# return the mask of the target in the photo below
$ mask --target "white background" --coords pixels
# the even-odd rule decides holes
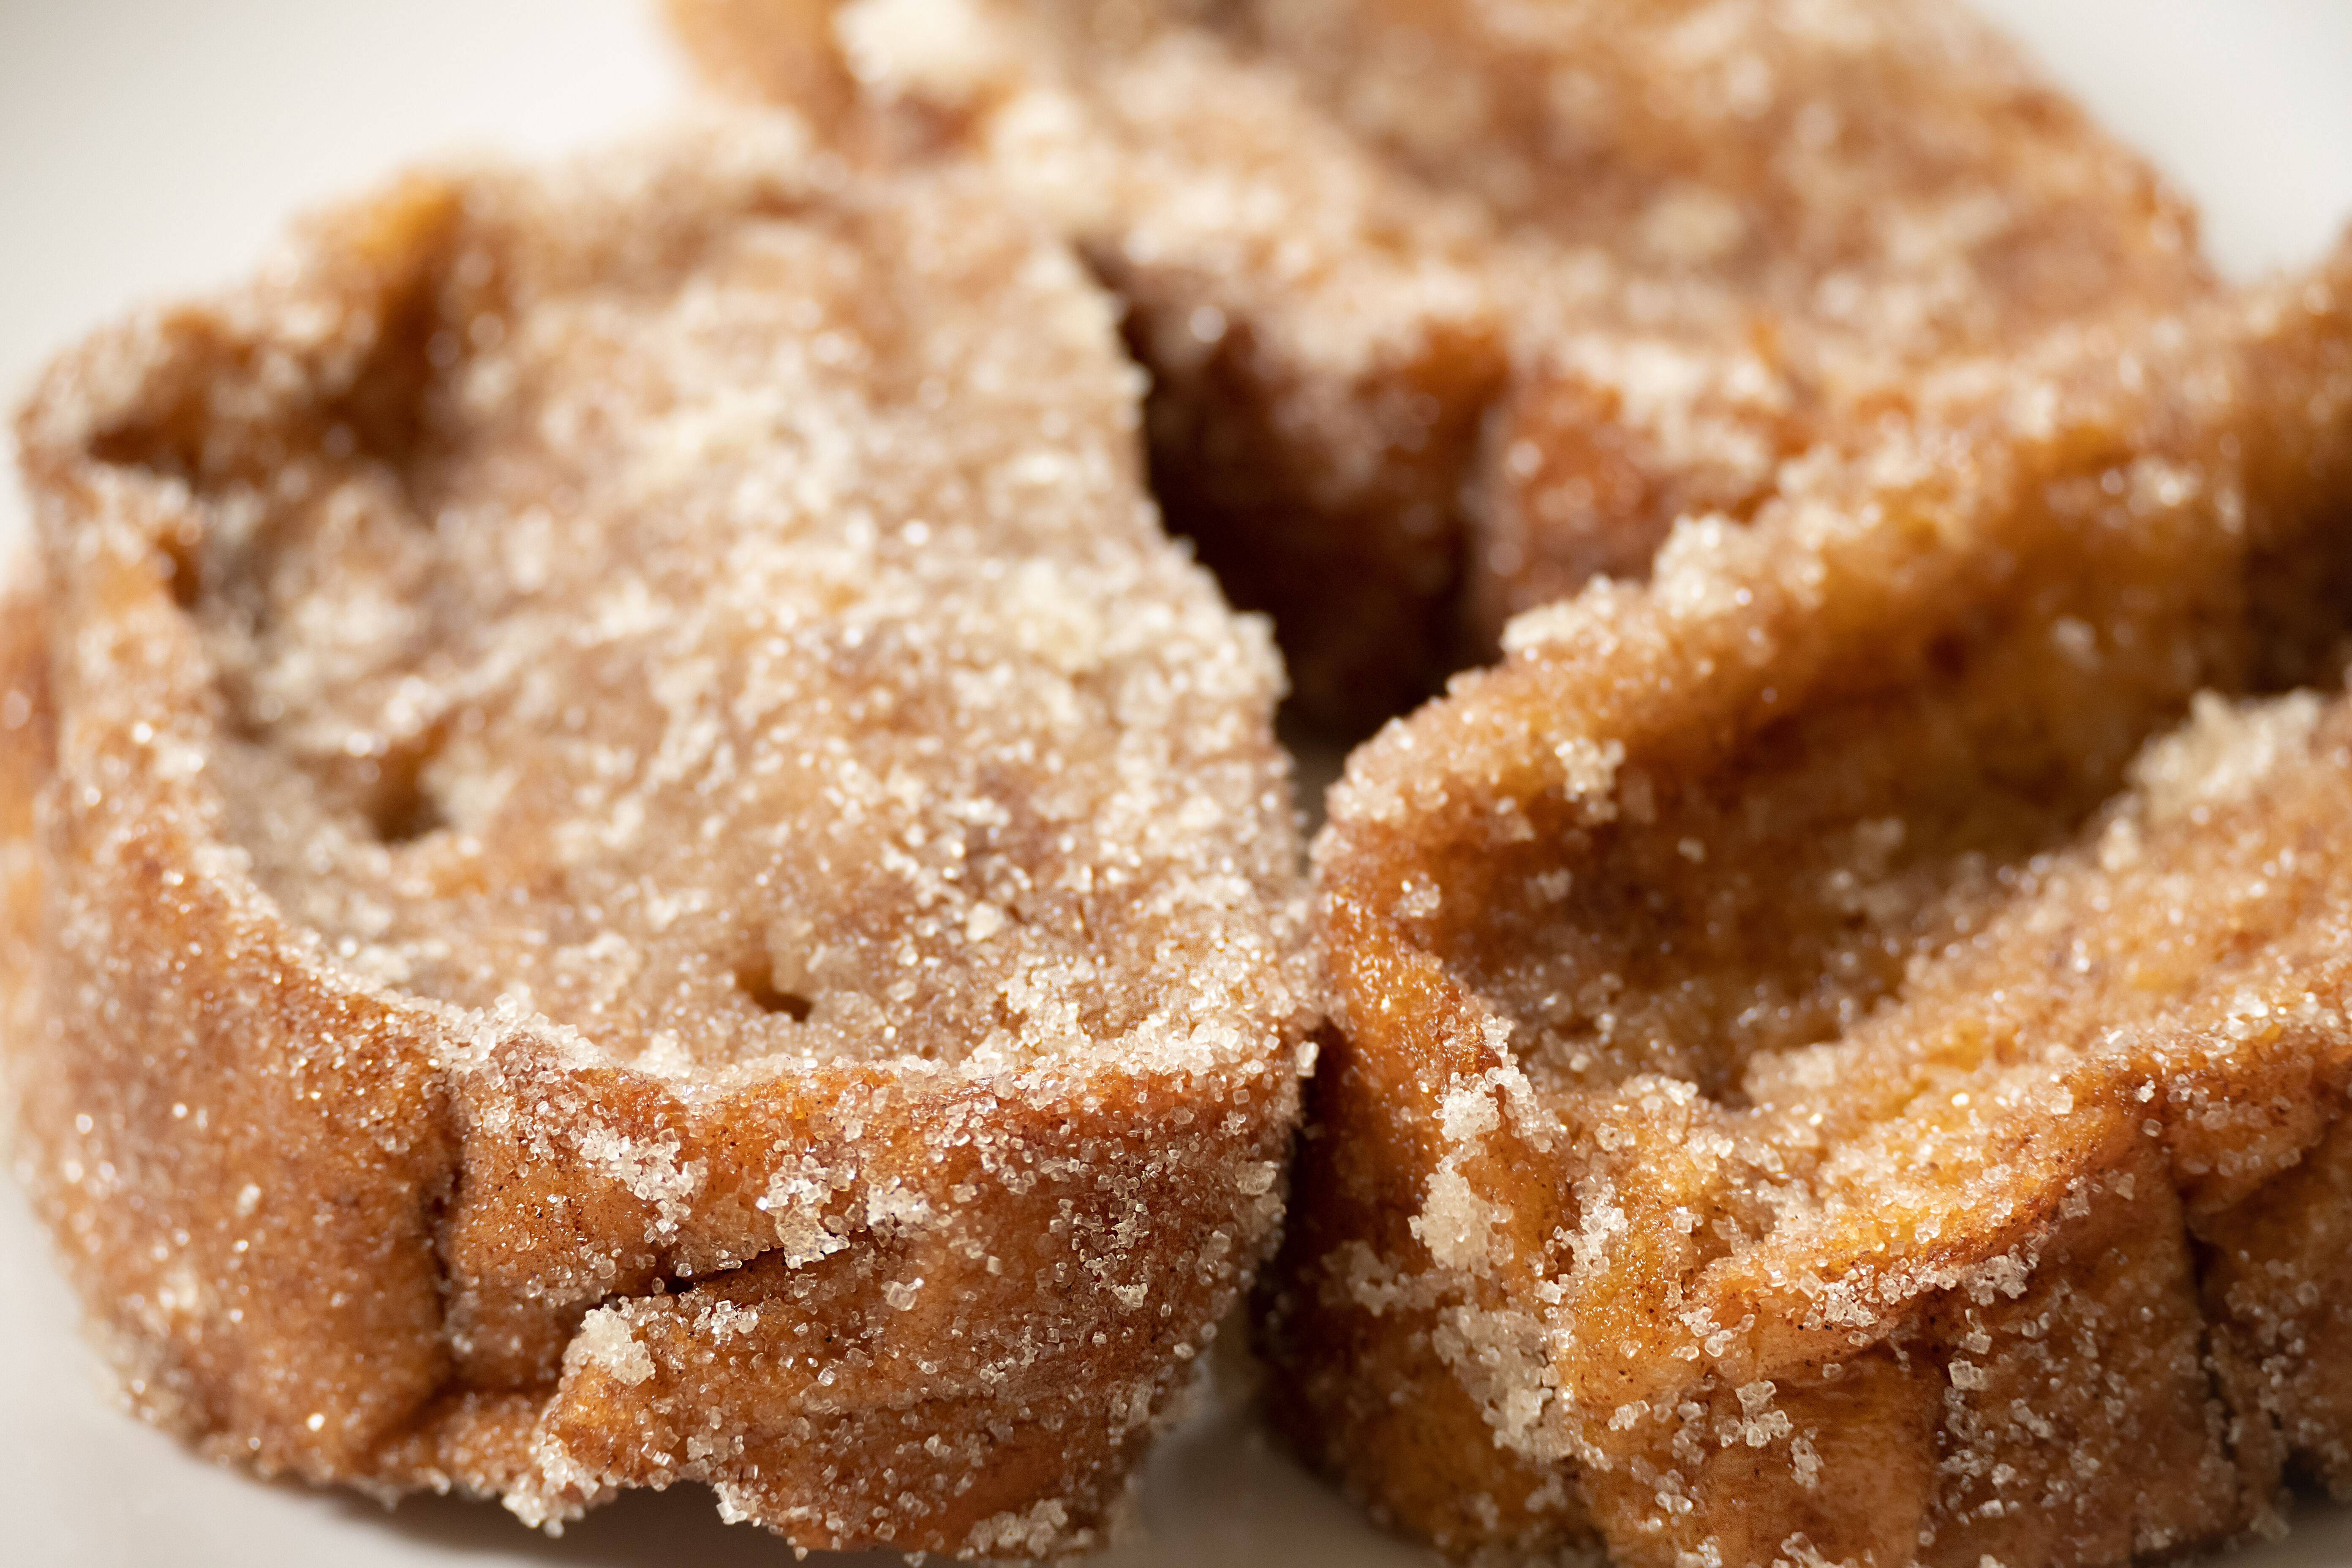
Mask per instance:
[[[14,409],[45,358],[131,301],[200,290],[236,277],[294,208],[373,183],[403,160],[483,147],[544,155],[655,119],[688,89],[645,0],[0,0],[0,405]],[[526,1532],[494,1508],[424,1499],[387,1514],[362,1499],[265,1485],[202,1464],[115,1412],[21,1198],[0,1180],[0,1562],[23,1565],[432,1564],[789,1562],[772,1536],[720,1525],[698,1489],[626,1499],[553,1542]],[[2210,249],[2237,277],[2312,258],[2352,214],[2352,5],[2340,0],[1981,0],[2108,123],[2142,148],[2204,208]],[[1138,1539],[1104,1563],[1408,1563],[1425,1555],[1377,1536],[1231,1411],[1214,1408],[1160,1450],[1145,1480]],[[2231,1568],[2352,1567],[2352,1514],[2316,1509],[2290,1543],[2240,1555]],[[21,535],[24,511],[14,484],[0,483],[0,545]]]

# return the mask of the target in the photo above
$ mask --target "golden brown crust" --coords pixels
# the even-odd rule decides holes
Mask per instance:
[[[49,700],[46,665],[47,618],[38,565],[28,558],[0,561],[0,734],[7,738],[0,749],[0,841],[29,840],[34,830],[34,800],[52,764],[55,746],[55,715]]]
[[[714,85],[738,97],[791,105],[817,123],[838,122],[851,111],[856,86],[832,37],[831,25],[838,0],[665,0],[664,9],[671,27]]]
[[[1432,689],[1447,668],[1490,653],[1503,616],[1576,585],[1593,568],[1640,571],[1682,506],[1734,506],[1766,488],[1788,438],[1862,421],[1934,363],[2015,349],[2057,326],[2174,309],[2208,288],[2186,209],[1970,16],[1940,3],[1805,5],[1708,0],[1637,6],[1521,0],[864,0],[833,7],[844,58],[868,94],[902,115],[901,139],[974,149],[1071,237],[1129,305],[1129,340],[1152,374],[1153,476],[1169,512],[1241,601],[1276,615],[1303,708],[1360,730]],[[714,2],[672,7],[694,55],[720,86],[789,94],[792,72],[747,84],[741,62],[811,29],[749,5]],[[1555,444],[1612,451],[1640,482],[1582,472],[1559,450],[1532,470],[1511,458],[1522,437]]]
[[[2123,1562],[2274,1525],[2283,1472],[2341,1465],[2337,1356],[2315,1333],[2341,1110],[2352,1074],[2352,868],[2335,848],[2351,824],[2352,705],[2303,692],[2239,706],[2212,695],[2340,684],[2352,433],[2352,252],[2315,274],[2161,323],[2118,355],[2057,343],[1976,401],[1956,400],[1799,464],[1749,527],[1685,522],[1645,588],[1604,584],[1514,624],[1512,657],[1358,751],[1316,849],[1339,1041],[1324,1053],[1269,1321],[1293,1433],[1408,1528],[1460,1552],[1501,1540],[1598,1538],[1625,1561]],[[1486,1430],[1400,1481],[1392,1429],[1445,1430],[1466,1397]],[[1565,1493],[1539,1520],[1520,1499]]]
[[[245,292],[110,331],[59,363],[19,426],[49,582],[47,652],[59,742],[38,812],[38,1009],[10,1038],[28,1184],[141,1410],[220,1456],[314,1480],[499,1494],[525,1519],[564,1518],[625,1487],[695,1480],[801,1544],[1028,1555],[1098,1542],[1123,1479],[1272,1235],[1307,1010],[1286,770],[1269,728],[1280,676],[1268,644],[1159,532],[1138,480],[1136,388],[1101,297],[968,175],[844,183],[793,123],[747,116],[551,174],[418,177],[314,227]]]
[[[55,748],[55,711],[49,699],[47,668],[47,614],[38,565],[27,553],[0,559],[0,1114],[13,1111],[7,1060],[35,1029],[39,1009],[36,960],[40,934],[42,876],[34,835],[37,795],[52,765]]]

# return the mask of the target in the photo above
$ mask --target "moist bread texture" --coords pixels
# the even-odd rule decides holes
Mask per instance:
[[[1311,1014],[1288,768],[1269,731],[1282,677],[1267,635],[1164,538],[1139,482],[1139,376],[1120,356],[1110,302],[973,174],[849,175],[792,120],[742,116],[555,170],[417,175],[308,228],[239,293],[129,321],[61,360],[18,425],[47,588],[8,618],[1,695],[10,1059],[23,1177],[140,1411],[218,1457],[317,1481],[497,1494],[527,1521],[566,1519],[625,1487],[708,1481],[723,1510],[809,1545],[1028,1555],[1097,1545],[1124,1478],[1273,1236]]]
[[[1685,510],[1751,515],[1789,458],[1906,404],[1928,372],[2021,351],[2055,328],[2126,327],[2209,291],[2188,210],[1975,17],[1942,0],[1682,0],[1643,5],[1537,0],[669,0],[680,33],[719,86],[788,101],[810,93],[884,106],[863,144],[971,150],[1076,243],[1129,307],[1128,339],[1154,378],[1150,410],[1154,488],[1239,602],[1274,613],[1303,710],[1359,733],[1493,650],[1504,617],[1572,591],[1595,571],[1634,579]]]
[[[2352,1054],[2352,700],[2342,695],[2352,562],[2352,250],[2317,272],[2164,321],[2119,355],[2056,349],[1984,396],[1808,456],[1748,527],[1706,516],[1680,523],[1646,585],[1602,584],[1512,623],[1509,656],[1356,752],[1315,849],[1336,1031],[1314,1082],[1284,1247],[1264,1300],[1277,1420],[1385,1520],[1450,1550],[1596,1543],[1624,1563],[2122,1563],[2274,1529],[2292,1477],[2352,1492],[2352,1278],[2344,1247]]]

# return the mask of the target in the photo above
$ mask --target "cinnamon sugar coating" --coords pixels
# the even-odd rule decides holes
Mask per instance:
[[[716,83],[789,100],[843,76],[897,110],[896,139],[974,149],[1076,242],[1129,306],[1128,338],[1150,372],[1153,479],[1166,507],[1240,601],[1274,613],[1304,708],[1367,729],[1492,647],[1503,616],[1572,590],[1593,570],[1636,576],[1683,510],[1752,510],[1784,458],[1874,415],[1933,365],[2017,350],[2060,323],[2130,322],[2207,291],[2188,216],[2140,160],[2110,142],[1973,17],[1942,0],[1685,0],[1645,5],[1507,0],[670,0],[678,29]]]
[[[304,233],[239,294],[130,321],[62,360],[19,425],[48,585],[45,672],[12,617],[12,665],[58,744],[29,815],[12,759],[5,848],[25,1024],[6,1035],[23,1130],[21,1170],[140,1411],[220,1457],[317,1481],[497,1494],[527,1521],[564,1519],[628,1486],[708,1481],[723,1508],[809,1545],[1029,1555],[1097,1544],[1123,1479],[1272,1236],[1308,1017],[1288,771],[1269,728],[1281,675],[1268,638],[1165,539],[1139,483],[1139,386],[1099,291],[968,175],[850,178],[793,121],[747,118],[690,130],[554,173],[417,175]]]
[[[34,839],[34,800],[53,759],[55,716],[47,678],[46,618],[37,589],[38,569],[28,554],[0,555],[0,1050],[35,1027],[37,992],[32,977],[39,939],[40,867]],[[0,1115],[10,1111],[12,1093],[7,1075],[0,1071]]]
[[[1284,1248],[1265,1292],[1279,1420],[1387,1520],[1449,1549],[1597,1542],[1622,1563],[2121,1563],[2273,1530],[2291,1476],[2352,1492],[2352,1341],[2343,1238],[2352,1146],[2352,700],[2342,693],[2352,560],[2352,248],[2317,273],[2162,321],[2116,353],[2057,342],[1972,403],[1956,398],[1797,464],[1751,523],[1684,521],[1645,585],[1606,584],[1512,623],[1509,658],[1358,750],[1315,851],[1337,1029],[1314,1083]]]

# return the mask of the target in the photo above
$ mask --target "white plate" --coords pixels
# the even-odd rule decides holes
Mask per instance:
[[[293,208],[372,183],[401,161],[479,144],[546,154],[651,119],[686,89],[645,0],[410,0],[396,5],[266,0],[198,6],[122,0],[0,0],[0,395],[12,407],[46,356],[133,300],[203,289],[239,274]],[[0,1562],[67,1567],[169,1563],[180,1568],[296,1563],[393,1568],[444,1563],[775,1563],[779,1546],[761,1531],[721,1526],[699,1489],[626,1499],[552,1542],[522,1531],[495,1508],[425,1499],[387,1513],[355,1497],[269,1485],[205,1465],[117,1413],[20,1195],[0,1184]],[[2238,276],[2315,257],[2352,209],[2352,6],[2325,0],[1986,0],[2101,117],[2144,148],[2205,207],[2211,251]],[[1163,1446],[1145,1476],[1138,1540],[1101,1559],[1105,1568],[1184,1563],[1422,1563],[1427,1555],[1379,1536],[1230,1409],[1213,1409]],[[2352,1567],[2352,1512],[2314,1509],[2287,1544],[2239,1554],[2231,1568]],[[0,544],[22,534],[22,500],[0,486]]]

